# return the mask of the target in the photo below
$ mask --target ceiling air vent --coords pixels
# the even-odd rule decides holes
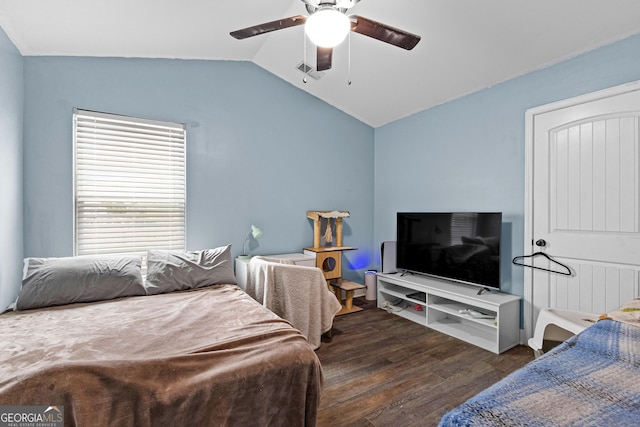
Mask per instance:
[[[297,69],[303,73],[311,77],[316,80],[318,80],[325,74],[322,72],[316,71],[315,69],[307,64],[303,61],[296,66]]]

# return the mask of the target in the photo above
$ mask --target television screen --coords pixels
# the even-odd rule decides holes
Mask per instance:
[[[397,213],[397,230],[396,263],[397,269],[434,276],[475,285],[500,289],[500,249],[502,213],[475,213],[471,212],[449,213],[429,213]]]

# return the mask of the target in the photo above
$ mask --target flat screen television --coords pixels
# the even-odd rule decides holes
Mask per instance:
[[[502,213],[494,212],[398,212],[397,220],[396,268],[401,271],[428,275],[482,287],[500,289],[500,252]]]

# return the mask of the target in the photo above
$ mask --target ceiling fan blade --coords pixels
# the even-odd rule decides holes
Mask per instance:
[[[317,60],[316,67],[317,71],[324,71],[332,68],[332,54],[333,48],[328,48],[317,46]]]
[[[422,37],[378,22],[359,16],[354,16],[356,21],[352,22],[351,29],[352,31],[393,45],[408,50],[413,49]]]
[[[237,39],[243,39],[290,27],[301,25],[305,23],[307,17],[302,15],[297,15],[290,17],[281,19],[261,24],[249,27],[231,32],[230,35]]]

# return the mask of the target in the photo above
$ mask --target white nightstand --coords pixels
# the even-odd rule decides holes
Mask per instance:
[[[303,254],[304,253],[288,253],[290,254],[265,255],[265,257],[274,258],[287,259],[293,261],[295,265],[300,265],[314,267],[315,265],[315,257]],[[248,264],[251,258],[236,258],[235,263],[235,273],[238,286],[244,290],[246,289],[247,273]]]

